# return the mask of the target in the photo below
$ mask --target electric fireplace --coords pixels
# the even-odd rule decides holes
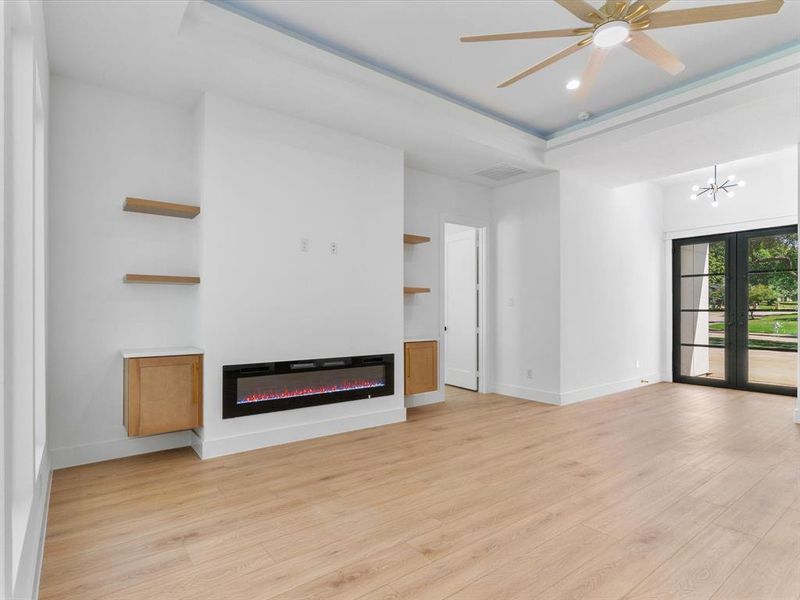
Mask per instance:
[[[359,356],[223,366],[223,418],[230,418],[389,395],[394,394],[394,354]]]

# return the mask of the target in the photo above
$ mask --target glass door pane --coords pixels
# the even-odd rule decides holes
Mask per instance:
[[[740,351],[746,355],[740,362],[743,366],[744,384],[776,386],[793,388],[797,386],[797,262],[798,239],[796,228],[763,234],[757,232],[741,234],[740,244],[744,244],[746,255],[746,284],[741,287],[746,298],[742,303],[746,310],[740,308],[740,315],[745,314],[745,319],[740,318],[740,330],[745,344],[740,344]]]
[[[675,357],[679,363],[677,371],[681,378],[687,378],[725,381],[727,377],[726,358],[726,326],[727,290],[726,281],[727,259],[727,242],[723,239],[681,244],[676,250],[675,266],[678,270],[677,291],[679,349]]]
[[[797,394],[798,374],[798,231],[796,225],[673,241],[673,381],[704,384],[790,395]]]

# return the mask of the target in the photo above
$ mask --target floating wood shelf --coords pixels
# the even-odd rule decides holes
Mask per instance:
[[[404,244],[417,244],[426,243],[431,241],[431,237],[412,234],[404,234],[403,239]]]
[[[124,283],[158,284],[196,285],[200,283],[200,277],[194,276],[151,275],[143,274],[126,274],[124,277]]]
[[[172,203],[138,198],[126,197],[123,209],[124,211],[150,214],[191,219],[197,216],[200,212],[200,206]]]
[[[412,287],[404,286],[403,291],[404,294],[408,294],[429,293],[431,290],[427,287]]]

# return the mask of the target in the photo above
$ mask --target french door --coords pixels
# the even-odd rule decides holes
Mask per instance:
[[[794,395],[797,393],[797,281],[798,229],[793,226],[675,240],[673,244],[673,381]]]

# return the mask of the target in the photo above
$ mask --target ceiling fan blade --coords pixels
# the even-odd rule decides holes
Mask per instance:
[[[630,21],[635,21],[656,10],[668,2],[670,0],[637,0],[629,6],[625,17]]]
[[[604,21],[603,16],[592,6],[584,0],[556,0],[554,1],[583,21],[589,23],[594,24]]]
[[[585,35],[591,32],[591,28],[585,28],[581,29],[569,29],[523,32],[495,34],[477,35],[463,36],[459,38],[461,42],[474,42],[497,41],[544,38],[570,37],[574,36]]]
[[[779,12],[785,0],[758,0],[749,2],[704,7],[652,13],[648,17],[650,29],[703,23],[773,14]]]
[[[592,52],[580,82],[580,86],[576,91],[574,95],[574,99],[584,99],[590,92],[604,63],[610,49],[595,47]]]
[[[591,37],[587,37],[576,44],[574,44],[536,64],[524,70],[502,83],[498,84],[497,88],[503,88],[515,83],[520,80],[558,61],[576,52],[591,42]]]
[[[640,32],[633,32],[629,40],[625,45],[636,53],[654,63],[662,69],[672,75],[676,75],[684,70],[685,66],[676,55],[665,48],[651,37],[644,33]]]

